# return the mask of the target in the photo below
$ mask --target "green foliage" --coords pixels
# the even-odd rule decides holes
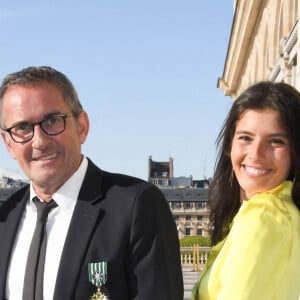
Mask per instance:
[[[211,242],[210,237],[196,236],[187,236],[181,239],[180,240],[180,247],[193,247],[194,244],[198,244],[201,247],[209,247],[211,246]]]

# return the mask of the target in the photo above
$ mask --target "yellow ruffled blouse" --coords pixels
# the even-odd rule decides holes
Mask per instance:
[[[248,201],[244,201],[233,220],[230,232],[226,238],[213,247],[206,265],[198,281],[194,287],[191,300],[298,300],[300,289],[300,212],[291,199],[292,182],[286,181],[273,189],[256,195]]]

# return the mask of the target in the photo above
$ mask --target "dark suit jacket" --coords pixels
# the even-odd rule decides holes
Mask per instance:
[[[54,294],[54,300],[88,300],[97,289],[88,281],[88,263],[106,261],[108,277],[105,285],[102,289],[111,300],[125,300],[129,299],[148,300],[183,300],[183,287],[178,238],[175,224],[168,205],[159,189],[139,179],[123,175],[110,173],[100,170],[89,160],[88,170],[81,188],[65,243],[57,276]],[[28,185],[15,193],[0,207],[0,299],[5,299],[6,276],[15,235],[17,231],[19,222],[29,196],[29,189]]]

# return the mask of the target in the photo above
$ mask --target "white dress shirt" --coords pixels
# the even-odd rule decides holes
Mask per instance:
[[[77,170],[52,197],[58,206],[54,208],[49,212],[48,219],[46,226],[47,238],[47,245],[44,272],[44,300],[52,300],[53,298],[57,274],[61,256],[64,244],[78,196],[87,168],[88,163],[86,157],[84,157],[80,166]],[[35,226],[37,215],[37,210],[35,205],[32,200],[36,195],[31,183],[30,188],[30,199],[26,205],[15,240],[8,272],[6,291],[6,298],[10,300],[22,300],[24,276],[28,253]]]

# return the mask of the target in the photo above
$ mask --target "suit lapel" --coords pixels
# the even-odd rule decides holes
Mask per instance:
[[[103,212],[100,207],[101,193],[102,172],[89,161],[89,165],[79,196],[72,218],[65,243],[57,276],[56,284],[55,288],[54,299],[72,299],[72,294],[76,288],[76,285],[82,264],[90,238],[93,232],[94,228],[101,220]]]
[[[18,228],[23,212],[24,212],[26,203],[29,198],[29,190],[28,185],[18,191],[2,204],[0,208],[0,235],[1,239],[0,256],[0,295],[1,299],[5,298],[6,279],[10,260],[10,257]]]

